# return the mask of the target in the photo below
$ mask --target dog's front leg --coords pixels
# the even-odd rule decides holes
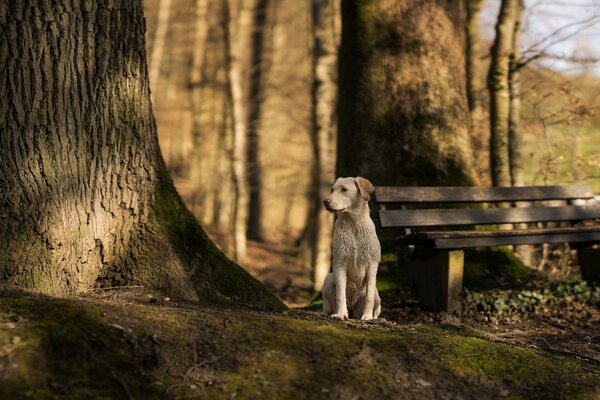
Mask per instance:
[[[345,269],[339,265],[334,265],[333,272],[336,289],[336,304],[335,313],[331,315],[331,318],[336,319],[343,320],[347,320],[349,315],[347,307],[346,292],[346,284],[347,278]]]
[[[374,318],[374,308],[376,285],[376,276],[378,264],[374,265],[370,265],[366,277],[366,296],[362,315],[361,320],[370,320]]]

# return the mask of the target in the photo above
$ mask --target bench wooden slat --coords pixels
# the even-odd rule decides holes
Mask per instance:
[[[592,226],[557,228],[527,229],[508,231],[453,231],[417,233],[396,239],[398,244],[431,246],[440,250],[456,249],[468,247],[479,247],[528,244],[593,242],[600,241],[600,225]]]
[[[483,247],[494,246],[519,245],[549,243],[564,243],[587,242],[595,242],[600,241],[600,232],[584,232],[582,233],[546,234],[535,235],[515,236],[484,238],[472,238],[440,239],[434,240],[434,245],[436,249],[453,249],[469,247]]]
[[[439,231],[417,232],[410,235],[411,237],[424,240],[429,239],[465,238],[519,236],[535,235],[545,233],[553,234],[585,232],[600,232],[600,224],[588,225],[564,227],[533,228],[529,229],[501,230],[466,230],[444,231]],[[399,238],[400,239],[410,236],[406,235]]]
[[[481,225],[560,221],[573,221],[600,218],[600,206],[566,206],[562,207],[546,207],[512,208],[468,209],[400,210],[383,210],[379,211],[380,222],[382,227],[416,227],[449,226]]]
[[[375,187],[374,195],[376,203],[441,203],[464,202],[497,202],[520,201],[562,200],[581,199],[592,199],[594,195],[592,188],[587,185],[572,185],[568,186],[537,186],[515,187],[393,187],[381,186]]]

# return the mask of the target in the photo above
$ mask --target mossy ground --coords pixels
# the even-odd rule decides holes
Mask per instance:
[[[280,313],[171,303],[151,296],[141,290],[131,295],[107,291],[100,296],[66,300],[10,293],[0,296],[0,398],[243,398],[447,398],[478,399],[502,396],[510,398],[598,398],[600,394],[600,366],[589,361],[491,342],[467,330],[444,326],[405,325],[331,321],[313,313],[290,311]]]

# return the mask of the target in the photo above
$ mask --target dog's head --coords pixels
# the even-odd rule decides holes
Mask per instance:
[[[331,189],[331,193],[323,202],[326,209],[331,212],[347,212],[361,208],[364,204],[369,201],[370,197],[373,192],[374,188],[370,181],[361,177],[349,177],[347,178],[338,178],[335,182]]]

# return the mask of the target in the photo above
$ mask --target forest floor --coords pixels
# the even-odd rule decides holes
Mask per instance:
[[[501,321],[490,322],[467,315],[451,316],[422,310],[407,288],[385,283],[379,286],[382,297],[382,318],[400,324],[421,324],[435,326],[446,323],[470,329],[495,341],[516,345],[572,355],[593,360],[600,364],[600,307],[580,307],[576,310],[552,309],[541,315],[531,315],[513,322]],[[249,257],[246,268],[269,289],[283,300],[290,308],[315,311],[319,311],[319,302],[311,302],[312,297],[310,276],[304,271],[293,250],[280,245],[273,245],[249,242]],[[538,288],[548,284],[543,280],[534,280],[521,286]],[[389,280],[389,271],[385,268],[395,268],[391,266],[384,266],[382,273],[384,282]],[[515,287],[504,282],[499,287]],[[499,289],[500,294],[508,290]],[[283,264],[286,268],[278,268]]]
[[[93,399],[97,398],[124,399],[258,399],[493,399],[497,398],[530,399],[597,399],[600,395],[600,363],[587,358],[519,345],[452,322],[416,323],[333,321],[311,311],[264,312],[247,308],[192,304],[174,301],[139,287],[95,291],[82,298],[62,299],[12,293],[0,293],[0,399]]]
[[[0,293],[0,399],[42,398],[75,399],[101,398],[120,399],[257,399],[458,399],[596,399],[600,398],[599,322],[597,308],[578,317],[570,311],[562,324],[554,317],[530,318],[514,324],[481,323],[477,318],[461,318],[421,311],[405,289],[391,285],[384,267],[380,279],[386,322],[334,321],[320,315],[318,301],[311,299],[308,282],[292,250],[251,243],[248,269],[293,307],[283,312],[268,312],[246,307],[179,302],[141,287],[97,289],[80,298],[61,299],[18,293]]]

